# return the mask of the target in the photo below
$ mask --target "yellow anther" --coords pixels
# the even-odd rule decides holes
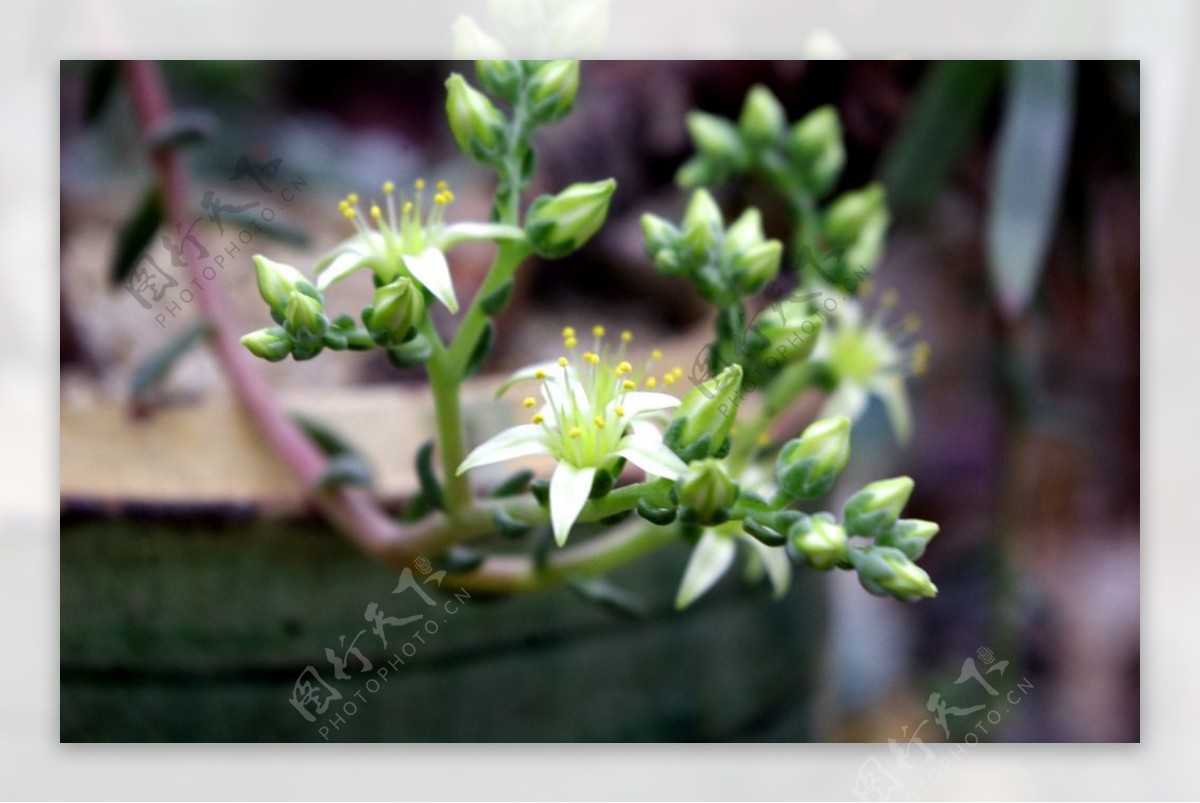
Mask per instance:
[[[616,368],[616,372],[618,376],[622,376],[633,371],[633,367],[631,363],[627,361],[621,361]]]
[[[577,438],[581,435],[581,431],[579,427],[572,427],[569,431],[568,435],[572,438]]]
[[[757,441],[757,446],[764,447],[770,444],[770,437],[765,433],[763,433],[758,436]]]
[[[356,215],[356,211],[352,208],[348,207],[343,210],[343,214],[346,219],[353,219]]]
[[[668,386],[672,386],[676,381],[676,377],[672,374],[668,373],[663,376],[664,383]]]
[[[736,435],[738,431],[738,429],[736,425],[734,425],[730,427],[729,435]]]
[[[657,379],[652,376],[645,379],[645,387],[652,389],[657,387]]]
[[[436,183],[436,189],[440,192],[444,192],[448,189],[448,185],[446,181],[441,180]]]
[[[651,359],[656,360],[662,360],[662,352],[658,349],[654,349],[651,353]]]
[[[565,356],[560,356],[558,359],[558,363],[560,367],[565,367],[569,364]]]
[[[527,408],[531,408],[536,405],[536,399],[533,397],[527,397],[522,400],[522,405]]]
[[[881,298],[881,304],[885,307],[893,307],[899,302],[899,294],[894,288],[890,288],[886,290]]]
[[[347,197],[348,203],[352,205],[357,204],[359,200],[359,196],[355,193],[350,193]]]
[[[575,348],[577,344],[577,341],[575,337],[568,337],[564,339],[564,345],[568,348]]]
[[[446,203],[448,204],[455,200],[455,195],[451,190],[447,189],[443,193],[446,199]]]
[[[585,352],[583,355],[584,360],[594,365],[598,364],[600,360],[599,355],[592,352]]]
[[[921,325],[921,319],[919,314],[915,312],[909,312],[904,319],[904,324],[905,328],[908,332],[913,333],[919,330]]]
[[[628,343],[632,341],[633,336],[632,331],[626,330],[621,333],[621,338],[622,342]]]
[[[680,379],[685,375],[682,368],[678,366],[673,368],[672,373],[676,379]]]
[[[437,205],[446,205],[447,201],[443,193],[437,193],[434,198],[434,203]]]
[[[865,298],[870,296],[874,291],[875,285],[873,280],[867,279],[862,282],[859,286],[860,290],[860,295]]]
[[[373,204],[370,210],[370,214],[372,218],[377,220],[381,218],[382,214],[381,210],[379,206]]]
[[[544,370],[539,369],[535,371],[535,379],[541,380],[545,379],[547,375]]]
[[[532,424],[539,424],[543,423],[544,419],[544,415],[540,414],[535,414],[532,418]]]
[[[597,428],[604,428],[605,424],[605,419],[598,415],[594,417],[593,422]]]
[[[572,326],[563,327],[562,334],[563,338],[574,337],[576,334],[576,330]]]
[[[636,383],[630,380],[624,380],[621,387],[625,390],[632,390],[636,388]]]
[[[619,406],[614,407],[614,411],[617,417],[625,417],[625,410],[623,406]]]
[[[603,337],[605,334],[605,327],[600,325],[593,326],[592,332],[593,336],[597,338]]]
[[[385,182],[382,186],[382,191],[386,194],[391,194],[395,191],[395,186],[394,182],[389,180]]]
[[[412,201],[406,201],[401,209],[404,214],[410,214],[413,210],[414,207]]]
[[[917,376],[923,375],[927,371],[930,352],[930,348],[927,342],[922,342],[915,345],[913,349],[911,361],[911,369],[913,374]]]
[[[426,182],[423,178],[419,178],[414,181],[414,186],[416,190],[424,190],[426,186]]]
[[[344,199],[339,202],[338,207],[339,211],[345,212],[345,210],[350,208],[350,204]]]

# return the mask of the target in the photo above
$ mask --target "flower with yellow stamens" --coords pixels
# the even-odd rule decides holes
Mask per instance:
[[[679,399],[667,394],[635,390],[639,381],[653,380],[634,367],[625,357],[624,341],[611,351],[598,334],[595,349],[573,358],[563,356],[553,362],[523,369],[500,387],[501,394],[518,381],[539,380],[544,404],[530,424],[517,426],[499,433],[473,450],[458,468],[460,474],[474,467],[534,454],[550,455],[559,461],[550,482],[550,512],[552,528],[558,543],[563,545],[590,494],[597,472],[612,469],[622,457],[654,476],[674,478],[686,468],[682,461],[662,443],[662,434],[648,419],[656,413],[679,405]]]

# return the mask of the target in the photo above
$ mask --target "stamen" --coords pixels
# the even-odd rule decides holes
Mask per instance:
[[[348,206],[342,210],[345,218],[349,220],[353,220],[356,216],[357,212],[353,209]]]
[[[351,205],[356,205],[359,201],[359,196],[355,193],[350,193],[347,197],[347,202]]]
[[[860,289],[860,295],[865,298],[870,296],[874,292],[875,284],[873,280],[868,279],[865,280],[859,285]]]
[[[663,381],[667,386],[671,386],[675,383],[676,379],[674,375],[670,373],[663,375]]]
[[[914,333],[920,329],[921,323],[921,319],[919,314],[915,312],[909,312],[904,319],[904,326],[907,332]]]
[[[633,365],[627,361],[623,361],[618,364],[616,370],[617,376],[621,376],[633,372]]]
[[[593,422],[597,428],[604,428],[605,424],[605,419],[598,415],[594,417]]]
[[[652,389],[657,387],[657,379],[652,376],[646,378],[644,383],[646,388]]]
[[[382,211],[378,205],[372,204],[370,211],[371,218],[375,220],[380,220],[382,216]]]
[[[564,343],[565,347],[572,349],[576,347],[577,341],[575,337],[571,336],[564,339]]]
[[[636,387],[636,383],[630,380],[624,380],[621,387],[625,390],[634,390]]]
[[[658,349],[654,349],[651,353],[651,359],[656,361],[662,359],[662,352]]]
[[[539,380],[544,380],[548,374],[543,370],[539,369],[535,371],[535,378]]]
[[[580,428],[576,426],[571,428],[568,433],[569,437],[573,438],[577,438],[580,436],[581,432]]]
[[[522,401],[522,405],[527,408],[531,408],[536,405],[536,399],[533,397],[527,397]]]
[[[558,359],[559,366],[565,368],[569,364],[565,356],[560,356]]]
[[[605,327],[601,325],[595,325],[592,330],[593,337],[600,338],[605,335]]]
[[[440,192],[444,193],[448,190],[448,186],[447,181],[441,180],[436,183],[436,189]]]
[[[625,413],[624,407],[619,405],[614,408],[614,411],[618,417],[624,417]]]
[[[673,368],[672,373],[677,380],[683,377],[684,373],[682,368],[678,366]]]
[[[881,303],[883,307],[888,308],[895,307],[899,300],[899,294],[894,288],[890,288],[885,291],[881,299]]]
[[[631,342],[633,338],[632,332],[626,330],[621,333],[621,338],[622,342],[627,343]]]
[[[406,201],[402,208],[402,212],[406,215],[413,213],[414,206],[411,201]]]
[[[574,337],[576,334],[576,330],[572,326],[563,327],[562,334],[563,338]]]
[[[414,188],[419,191],[424,190],[426,186],[426,181],[422,178],[417,178],[414,183]]]
[[[540,413],[534,415],[531,420],[533,424],[540,424],[544,422],[544,416]]]
[[[395,185],[393,181],[388,180],[382,185],[382,190],[385,194],[390,195],[395,191]]]

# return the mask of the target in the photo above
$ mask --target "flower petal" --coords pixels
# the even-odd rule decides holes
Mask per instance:
[[[370,243],[366,242],[360,234],[356,234],[341,242],[321,257],[314,265],[314,273],[320,274],[335,259],[345,253],[357,253],[360,257],[372,254]]]
[[[624,457],[650,474],[669,479],[675,479],[686,470],[686,466],[662,441],[660,436],[650,436],[644,433],[627,434],[619,443],[616,455]]]
[[[792,574],[790,561],[784,549],[777,547],[771,547],[766,545],[754,538],[747,535],[740,535],[741,539],[748,544],[757,556],[766,572],[772,588],[774,599],[783,598],[790,586]]]
[[[457,313],[459,309],[447,262],[444,255],[439,249],[430,247],[418,255],[404,255],[403,259],[406,267],[415,279],[423,285],[442,303],[453,313]]]
[[[522,228],[506,224],[494,223],[457,223],[444,227],[440,242],[441,247],[446,250],[461,242],[474,241],[492,241],[499,242],[520,240],[524,238],[525,234]]]
[[[556,541],[560,547],[565,544],[571,528],[590,495],[596,471],[594,467],[578,468],[566,462],[560,462],[551,478],[550,487],[550,511],[552,527]]]
[[[676,609],[681,610],[687,607],[712,587],[727,571],[735,556],[736,544],[733,538],[719,534],[712,530],[705,530],[693,551],[682,579],[675,602]]]
[[[912,414],[903,378],[894,374],[881,377],[872,385],[875,391],[883,402],[898,441],[902,444],[906,444],[911,437],[912,425]]]
[[[842,380],[839,385],[825,401],[818,418],[827,418],[841,415],[845,415],[853,421],[860,417],[866,407],[869,398],[869,394],[866,388],[856,383]]]
[[[362,268],[369,267],[367,259],[362,254],[349,250],[344,252],[325,264],[318,272],[317,288],[323,291],[333,283],[345,278]]]
[[[679,406],[681,402],[677,397],[664,393],[631,391],[618,396],[617,402],[624,408],[627,417],[632,418],[644,413],[658,410],[669,409]]]
[[[457,470],[458,475],[478,466],[531,455],[545,455],[551,453],[546,443],[545,431],[541,426],[528,424],[504,430],[478,446],[467,456]]]
[[[495,394],[496,398],[500,397],[512,387],[517,384],[524,381],[540,381],[537,376],[538,372],[544,373],[547,379],[561,378],[563,370],[556,361],[547,361],[522,368],[510,375],[508,379],[500,385]],[[568,374],[573,370],[568,366]]]

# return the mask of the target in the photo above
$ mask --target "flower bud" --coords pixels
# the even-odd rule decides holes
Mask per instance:
[[[757,244],[741,252],[733,259],[732,266],[744,291],[748,294],[756,292],[779,275],[783,245],[775,239]]]
[[[911,602],[923,598],[931,598],[937,596],[937,589],[926,572],[914,563],[898,548],[873,546],[865,549],[851,549],[850,557],[859,576],[860,582],[867,591],[878,596],[890,595],[902,601]]]
[[[788,138],[788,152],[799,168],[802,181],[815,195],[822,195],[830,189],[836,181],[845,163],[845,152],[840,121],[836,109],[827,105],[814,110],[797,122],[791,129]]]
[[[531,117],[538,123],[548,123],[556,121],[567,115],[573,107],[578,92],[580,79],[580,64],[578,60],[557,60],[548,62],[537,69],[529,83],[528,92],[531,105],[530,110]]]
[[[683,520],[703,524],[720,524],[728,519],[729,510],[737,499],[738,489],[721,460],[709,458],[691,463],[687,471],[676,480],[676,492],[682,508]]]
[[[824,233],[835,247],[848,247],[857,241],[864,228],[874,219],[878,219],[881,214],[886,216],[885,193],[882,185],[876,183],[859,190],[847,192],[838,197],[825,212],[822,225]]]
[[[522,70],[519,61],[502,59],[476,60],[476,72],[482,86],[490,92],[512,103],[518,96],[521,88]]]
[[[745,148],[738,134],[737,128],[729,121],[723,118],[702,112],[690,112],[686,118],[686,126],[698,152],[712,159],[734,163],[743,162]]]
[[[720,209],[710,193],[704,189],[696,189],[686,211],[682,224],[683,233],[681,244],[693,257],[702,257],[716,244],[718,233],[723,229],[723,221]]]
[[[425,312],[425,301],[421,292],[408,277],[402,277],[375,290],[369,317],[365,315],[368,330],[376,341],[382,345],[400,344],[405,341],[421,320]]]
[[[652,258],[665,249],[673,249],[678,243],[680,234],[678,229],[671,223],[663,218],[650,213],[644,213],[641,219],[641,225],[646,251]]]
[[[779,141],[783,134],[786,121],[786,117],[783,107],[771,91],[764,86],[758,85],[751,89],[746,98],[739,120],[739,129],[746,142],[757,145],[769,145]]]
[[[460,150],[475,161],[486,164],[500,152],[504,130],[504,117],[484,94],[469,85],[458,73],[450,75],[446,82],[447,92],[446,110],[451,131]]]
[[[291,293],[302,284],[309,284],[307,278],[295,268],[269,259],[260,255],[255,255],[253,259],[258,287],[261,297],[276,314],[282,315]]]
[[[875,540],[878,545],[897,548],[901,551],[910,559],[915,561],[923,555],[929,542],[939,532],[939,525],[933,522],[915,519],[899,519],[892,528]]]
[[[831,569],[848,559],[848,537],[843,527],[824,515],[802,518],[794,523],[788,531],[788,553],[813,568],[824,571]]]
[[[892,528],[911,495],[914,485],[912,478],[902,476],[869,483],[847,501],[843,511],[843,517],[847,530],[854,535],[877,538]]]
[[[690,189],[712,185],[720,182],[729,171],[720,167],[717,161],[699,154],[687,160],[678,170],[675,177],[676,182],[681,188]]]
[[[722,250],[723,255],[727,257],[733,257],[739,252],[761,244],[765,241],[762,225],[761,214],[756,208],[751,207],[745,210],[739,218],[726,230]]]
[[[735,421],[739,404],[742,397],[741,388],[743,371],[740,365],[734,364],[727,367],[714,377],[702,382],[692,377],[695,387],[685,395],[670,426],[664,436],[665,444],[684,460],[720,454],[726,445],[729,433]]]
[[[850,421],[845,415],[819,420],[807,427],[800,437],[789,441],[781,450],[776,463],[776,474],[781,490],[793,498],[813,498],[821,496],[828,492],[848,461],[850,452]]]
[[[578,249],[597,232],[606,219],[611,199],[617,184],[612,178],[598,182],[573,184],[555,196],[542,196],[531,204],[526,219],[526,234],[530,243],[539,255],[549,258],[564,256]]]
[[[752,350],[771,350],[772,356],[787,364],[802,362],[810,357],[819,341],[819,334],[823,325],[822,317],[818,313],[808,311],[798,304],[780,303],[766,309],[753,320],[749,331],[758,337],[746,338]]]
[[[255,356],[270,362],[276,362],[285,359],[291,351],[292,342],[286,331],[279,327],[272,327],[258,330],[245,335],[241,339],[241,343]]]
[[[284,313],[284,325],[288,333],[299,341],[307,341],[313,338],[320,339],[328,328],[329,322],[321,302],[312,296],[297,290],[290,293]]]

